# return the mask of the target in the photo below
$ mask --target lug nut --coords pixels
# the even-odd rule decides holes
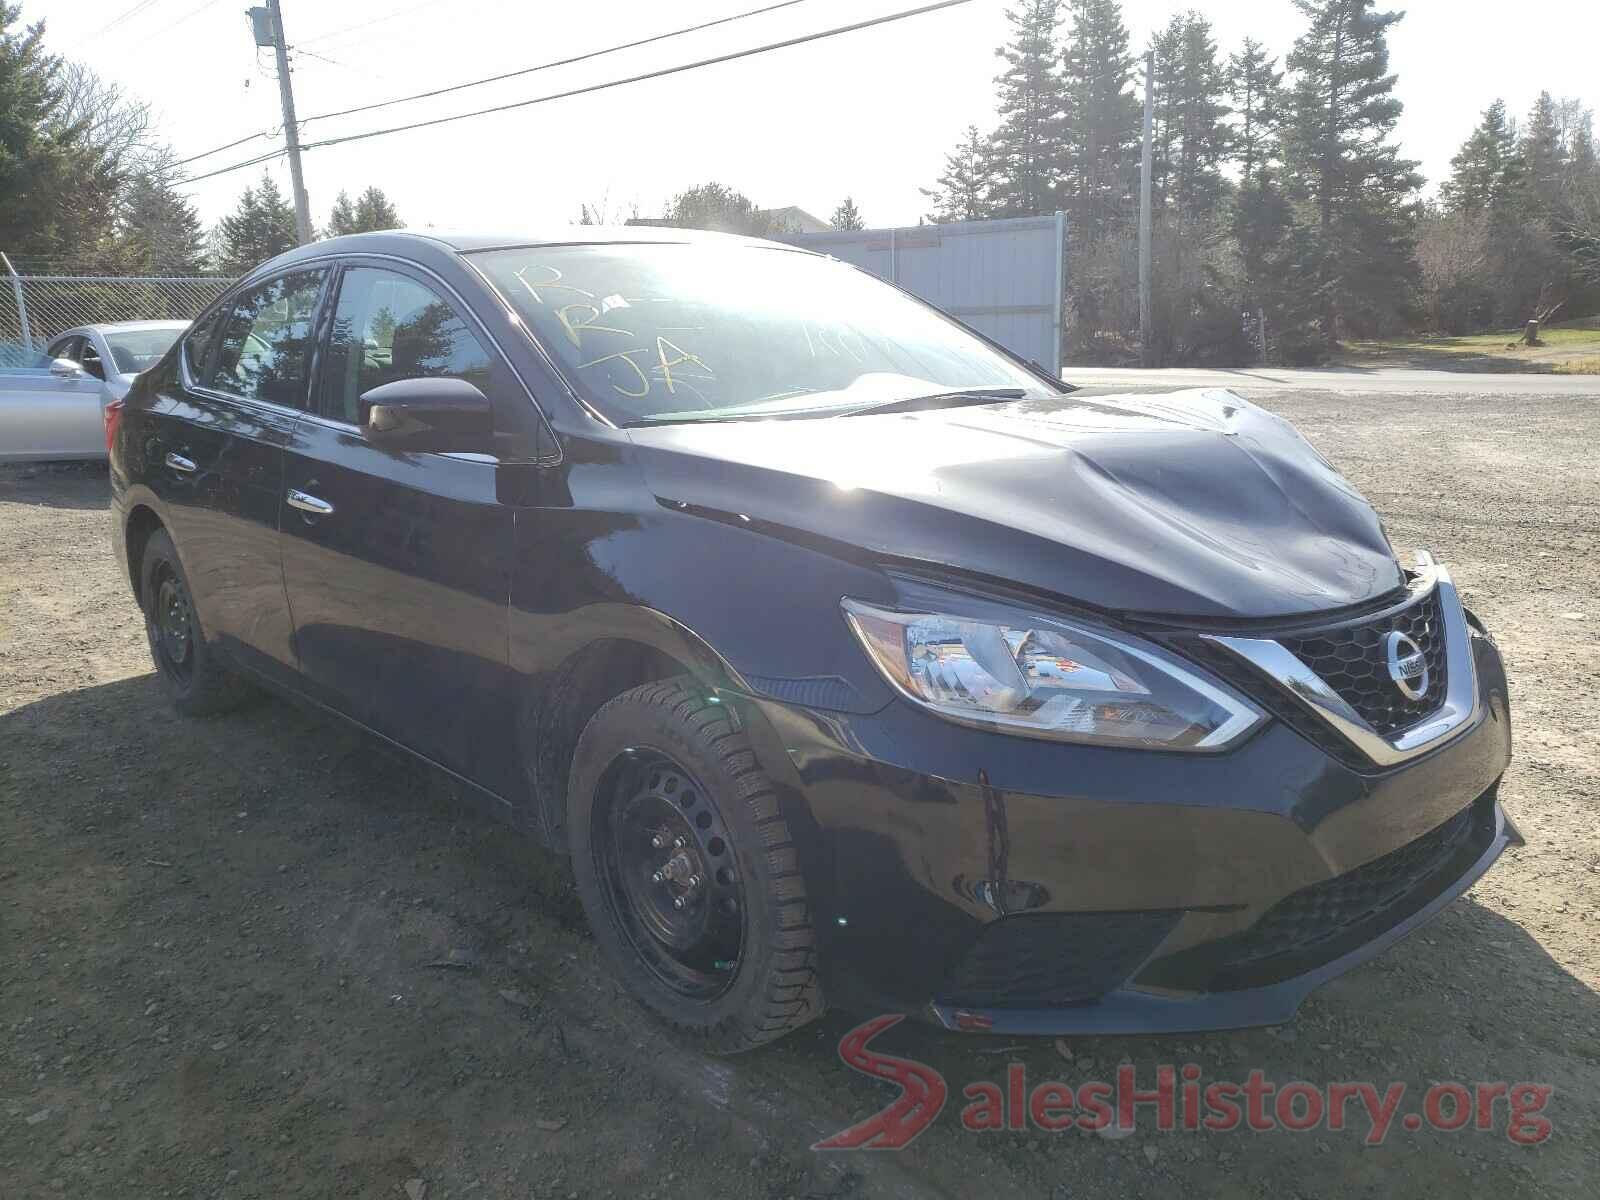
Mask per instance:
[[[690,876],[687,882],[688,888],[693,889],[699,887],[701,883],[701,877],[697,874],[695,874]]]
[[[676,849],[683,849],[687,844],[685,839],[681,836],[674,838],[672,845]]]
[[[664,838],[659,834],[652,837],[651,842],[652,847],[658,849],[664,848],[665,844]]]
[[[682,896],[674,897],[673,903],[674,909],[682,909],[686,903]]]
[[[653,873],[651,877],[653,883],[659,884],[664,881],[664,876],[662,872],[658,870]]]

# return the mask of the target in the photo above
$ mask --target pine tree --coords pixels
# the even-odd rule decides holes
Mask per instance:
[[[1452,175],[1441,187],[1440,199],[1447,211],[1475,215],[1496,208],[1511,199],[1519,182],[1522,168],[1515,131],[1508,117],[1504,101],[1497,99],[1482,115],[1481,121],[1451,161]]]
[[[62,60],[44,51],[44,21],[14,30],[22,6],[0,0],[0,246],[10,251],[57,257],[99,257],[111,231],[120,176],[119,163],[94,141],[91,114],[79,114],[69,107]]]
[[[172,185],[173,168],[164,160],[135,174],[123,191],[117,231],[118,259],[124,270],[137,275],[198,275],[208,269],[209,257],[203,225],[195,207]]]
[[[1313,234],[1308,269],[1319,301],[1321,339],[1332,343],[1344,327],[1369,333],[1393,324],[1401,315],[1415,278],[1414,227],[1418,211],[1414,195],[1423,183],[1413,161],[1402,159],[1391,137],[1403,105],[1392,95],[1396,76],[1390,75],[1386,33],[1404,14],[1373,12],[1373,0],[1294,0],[1311,25],[1295,43],[1287,65],[1296,73],[1284,129],[1285,168],[1296,197],[1308,207]]]
[[[1005,13],[1014,30],[1008,43],[995,52],[1007,65],[996,79],[1000,123],[991,140],[991,158],[994,180],[991,201],[996,216],[1028,216],[1051,212],[1056,206],[1058,172],[1062,156],[1061,125],[1065,102],[1055,34],[1060,23],[1059,0],[1023,0]]]
[[[1196,11],[1175,16],[1154,41],[1157,64],[1156,72],[1158,125],[1154,138],[1159,152],[1151,175],[1164,203],[1171,202],[1180,220],[1191,222],[1215,216],[1225,189],[1221,167],[1231,145],[1231,132],[1226,124],[1228,79],[1217,56],[1217,49],[1209,21]]]
[[[1600,178],[1600,157],[1597,153],[1593,125],[1592,115],[1587,115],[1586,119],[1577,125],[1572,135],[1569,172],[1581,185]]]
[[[222,270],[230,275],[242,275],[260,263],[295,246],[298,241],[294,212],[269,174],[264,172],[259,185],[245,189],[234,212],[220,221],[217,233],[217,261]]]
[[[990,199],[993,183],[989,147],[975,125],[969,125],[958,145],[946,156],[945,169],[938,179],[936,188],[918,190],[932,202],[933,208],[925,217],[928,222],[939,223],[988,219],[995,215]]]
[[[1539,214],[1548,214],[1558,206],[1565,171],[1566,155],[1556,103],[1548,91],[1542,91],[1529,116],[1519,147],[1522,159],[1528,199]]]
[[[1260,42],[1247,37],[1238,52],[1229,58],[1229,90],[1235,118],[1234,148],[1243,187],[1259,187],[1265,184],[1277,160],[1278,130],[1284,99],[1282,92],[1283,71],[1277,69],[1277,60],[1269,57]]]
[[[402,228],[404,224],[396,208],[381,189],[370,185],[357,200],[355,213],[357,232],[371,232]]]
[[[1132,196],[1137,179],[1143,110],[1131,91],[1134,61],[1117,0],[1069,0],[1071,29],[1062,60],[1066,94],[1064,141],[1065,205],[1071,219],[1073,245],[1080,247],[1097,244],[1109,231],[1129,222],[1133,215]]]
[[[404,226],[396,209],[382,190],[370,185],[355,202],[351,201],[348,192],[340,190],[330,213],[326,234],[330,237],[400,228]]]
[[[341,189],[337,195],[329,217],[326,233],[328,237],[342,236],[358,232],[355,207],[346,190]]]
[[[1571,100],[1555,101],[1548,92],[1541,92],[1525,124],[1518,146],[1523,165],[1522,187],[1517,200],[1521,236],[1512,265],[1515,269],[1510,294],[1516,296],[1520,305],[1507,322],[1514,324],[1564,308],[1572,314],[1600,307],[1600,295],[1590,274],[1593,244],[1584,235],[1593,233],[1600,208],[1600,181],[1595,178],[1591,114],[1581,103]]]
[[[1165,206],[1172,181],[1174,150],[1179,128],[1178,113],[1180,44],[1182,39],[1183,15],[1177,14],[1170,18],[1168,24],[1153,35],[1150,48],[1154,56],[1154,72],[1152,83],[1152,182],[1153,205],[1159,210]]]
[[[851,231],[858,231],[865,228],[864,221],[858,208],[851,197],[847,195],[834,211],[829,221],[835,229]]]

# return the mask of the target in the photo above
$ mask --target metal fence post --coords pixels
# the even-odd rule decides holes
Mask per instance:
[[[24,348],[29,354],[34,350],[22,282],[9,258],[4,252],[0,252],[0,261],[3,261],[11,280],[18,312],[18,317],[21,337]]]
[[[1066,218],[1064,212],[1058,210],[1055,214],[1056,260],[1056,277],[1054,307],[1054,344],[1053,367],[1055,376],[1059,379],[1064,372],[1064,323],[1065,286],[1066,280]]]

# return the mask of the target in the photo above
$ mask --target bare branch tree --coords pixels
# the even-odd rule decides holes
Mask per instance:
[[[102,157],[106,165],[119,175],[153,168],[166,148],[156,134],[155,121],[149,104],[132,96],[119,84],[107,80],[82,63],[64,62],[57,80],[61,98],[54,118],[59,127],[78,129],[82,146]]]

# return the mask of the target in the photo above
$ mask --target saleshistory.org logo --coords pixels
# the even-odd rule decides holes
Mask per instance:
[[[1025,1063],[1011,1062],[1003,1082],[981,1080],[964,1085],[960,1124],[967,1132],[1061,1132],[1075,1128],[1121,1136],[1135,1132],[1141,1113],[1152,1114],[1157,1131],[1258,1132],[1360,1129],[1364,1121],[1366,1145],[1382,1144],[1396,1125],[1405,1130],[1502,1130],[1509,1141],[1522,1146],[1540,1145],[1552,1135],[1552,1123],[1542,1114],[1554,1090],[1549,1084],[1492,1082],[1436,1082],[1424,1093],[1420,1111],[1401,1111],[1409,1086],[1397,1080],[1382,1087],[1370,1081],[1273,1083],[1259,1068],[1250,1071],[1244,1082],[1205,1079],[1197,1063],[1157,1066],[1153,1086],[1140,1090],[1134,1066],[1119,1066],[1115,1081],[1089,1080],[1074,1087],[1062,1081],[1028,1082]],[[848,1032],[839,1043],[840,1058],[853,1070],[898,1086],[901,1094],[876,1114],[812,1145],[814,1150],[899,1150],[909,1145],[938,1119],[950,1091],[941,1073],[927,1064],[871,1050],[869,1042],[904,1019],[900,1013],[875,1017]]]

